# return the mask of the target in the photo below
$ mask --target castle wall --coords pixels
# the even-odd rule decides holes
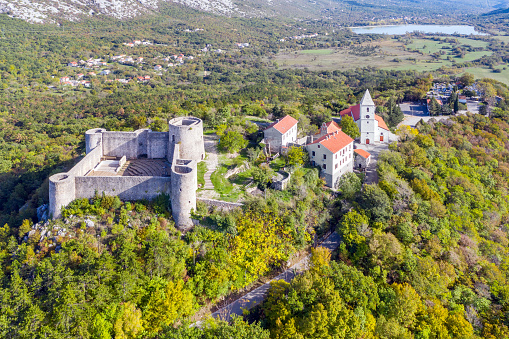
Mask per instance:
[[[141,131],[130,132],[126,132],[104,131],[103,134],[103,138],[102,142],[103,146],[103,155],[106,156],[121,157],[125,155],[127,159],[137,159],[139,154],[139,144],[138,135],[141,134]]]
[[[116,196],[123,200],[140,200],[144,199],[151,200],[163,193],[169,194],[171,186],[171,177],[157,177],[135,176],[122,177],[113,176],[109,177],[75,177],[75,189],[76,195],[75,199],[80,198],[90,198],[94,197],[96,190],[99,194],[103,192],[107,195]]]
[[[71,169],[67,174],[74,176],[83,176],[96,167],[100,163],[102,155],[102,147],[97,147],[92,150]]]
[[[147,134],[147,154],[148,158],[153,159],[160,159],[167,158],[168,146],[169,141],[167,132],[153,132],[149,131]]]
[[[119,132],[107,131],[103,132],[102,142],[103,146],[103,152],[104,156],[110,156],[119,157],[126,156],[127,159],[136,159],[140,157],[155,158],[166,158],[168,149],[168,132],[155,132],[145,129],[132,132]]]

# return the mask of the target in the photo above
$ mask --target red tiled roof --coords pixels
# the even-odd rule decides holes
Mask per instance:
[[[283,134],[284,134],[298,123],[298,120],[294,118],[287,114],[284,118],[280,119],[277,121],[268,126],[266,129],[273,127],[278,131]]]
[[[366,159],[370,157],[372,155],[366,151],[362,149],[355,149],[354,152]]]
[[[385,129],[385,130],[389,131],[389,129],[386,124],[382,117],[375,114],[375,118],[378,122],[378,127],[381,128]]]
[[[343,115],[348,115],[352,117],[353,117],[354,121],[357,121],[360,117],[360,104],[358,104],[354,106],[351,106],[348,108],[340,112],[341,117],[345,116]]]
[[[329,133],[332,133],[336,131],[340,131],[341,129],[341,128],[335,121],[331,121],[327,123],[325,123],[327,135]]]
[[[443,105],[442,101],[440,99],[436,99],[437,102],[441,105]],[[431,100],[432,99],[427,99],[427,104],[429,104]]]
[[[325,147],[329,150],[334,154],[341,150],[346,146],[354,141],[350,136],[341,131],[335,131],[337,132],[330,133],[314,141],[312,144],[318,143]]]

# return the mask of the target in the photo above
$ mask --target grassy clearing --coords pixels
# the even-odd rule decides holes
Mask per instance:
[[[205,181],[204,176],[207,169],[206,163],[203,161],[198,163],[197,168],[198,169],[197,176],[198,184],[203,186],[205,185]]]
[[[509,36],[501,35],[497,36],[494,37],[499,40],[504,42],[509,43]]]
[[[281,169],[286,166],[286,162],[284,158],[283,157],[279,157],[274,160],[270,162],[269,166],[276,171],[280,170]]]
[[[470,52],[466,54],[463,58],[457,58],[458,61],[463,61],[467,62],[468,61],[473,61],[481,58],[484,56],[489,56],[493,54],[493,52],[491,51],[480,51],[476,52]]]
[[[334,53],[334,50],[330,49],[320,49],[316,50],[304,50],[300,51],[301,54],[305,54],[320,55],[326,55]]]
[[[486,67],[486,68],[477,67],[473,68],[466,68],[465,71],[471,74],[473,74],[476,79],[487,78],[491,78],[509,85],[509,69],[504,69],[506,70],[502,69],[506,66],[497,66],[496,69],[500,69],[502,73],[495,73],[490,69]]]
[[[227,167],[222,164],[211,176],[211,180],[214,186],[215,191],[219,193],[222,200],[227,201],[237,201],[242,193],[240,189],[232,184],[229,180],[224,177],[227,171]]]
[[[480,40],[475,40],[467,38],[456,38],[460,44],[473,47],[476,48],[480,47],[482,48],[486,48],[489,44],[488,42]]]
[[[412,43],[405,46],[409,49],[415,49],[427,54],[432,54],[438,52],[442,50],[452,49],[452,44],[435,41],[427,39],[412,39]]]

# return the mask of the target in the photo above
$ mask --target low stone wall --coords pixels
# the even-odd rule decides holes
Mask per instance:
[[[278,181],[274,181],[272,184],[272,188],[276,190],[280,190],[281,191],[287,188],[288,184],[289,183],[291,178],[291,174],[287,172],[282,171],[278,171],[285,177],[283,179]]]
[[[171,177],[162,177],[128,176],[124,177],[116,176],[110,176],[106,177],[75,177],[75,190],[76,194],[75,199],[80,198],[92,198],[96,192],[100,193],[104,192],[106,195],[117,196],[123,200],[139,200],[144,199],[151,200],[163,193],[169,194],[171,185]]]
[[[119,161],[118,168],[117,166],[116,172],[118,173],[125,164],[126,162],[126,156],[123,156]]]
[[[223,211],[230,211],[237,208],[241,208],[243,205],[242,203],[238,203],[228,202],[218,200],[201,198],[197,198],[197,201],[201,201],[209,206],[218,208]]]
[[[241,165],[236,167],[230,170],[228,170],[224,176],[224,178],[228,179],[230,177],[246,170],[250,168],[250,165],[248,164],[243,164]]]

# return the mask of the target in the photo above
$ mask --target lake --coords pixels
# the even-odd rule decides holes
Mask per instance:
[[[386,26],[376,26],[354,27],[349,27],[353,32],[359,34],[378,34],[399,35],[403,35],[409,32],[417,31],[427,33],[452,34],[456,34],[456,33],[468,35],[472,34],[477,35],[487,35],[475,30],[474,26],[462,25],[388,25]]]

